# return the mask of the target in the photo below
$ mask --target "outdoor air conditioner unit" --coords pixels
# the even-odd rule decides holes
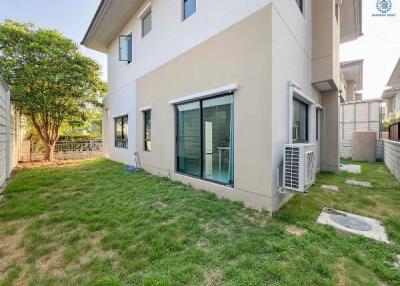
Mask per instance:
[[[284,148],[283,188],[287,190],[304,193],[315,181],[315,160],[315,144],[287,144]]]

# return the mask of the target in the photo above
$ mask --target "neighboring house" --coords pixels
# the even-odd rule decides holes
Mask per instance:
[[[363,64],[364,60],[356,60],[352,61],[341,62],[341,69],[343,78],[342,83],[343,83],[341,96],[342,98],[342,102],[347,102],[358,101],[362,100],[362,93],[359,91],[363,89]]]
[[[291,196],[282,194],[282,165],[285,143],[312,143],[316,156],[316,170],[339,171],[339,92],[341,85],[339,50],[340,43],[354,40],[361,35],[361,0],[312,0],[201,0],[143,1],[103,0],[82,42],[88,48],[107,53],[109,94],[106,99],[103,124],[105,151],[108,158],[128,164],[134,164],[136,151],[144,170],[215,193],[219,196],[244,202],[247,206],[275,211]]]
[[[382,99],[385,103],[385,120],[389,120],[393,118],[400,118],[400,87],[393,87],[384,91],[383,96],[382,94]]]
[[[17,165],[20,153],[21,139],[22,139],[19,116],[10,103],[10,93],[8,87],[0,76],[0,190],[5,181],[10,175],[13,168]]]
[[[400,58],[397,63],[387,84],[389,88],[383,92],[382,99],[385,103],[385,120],[400,118]]]

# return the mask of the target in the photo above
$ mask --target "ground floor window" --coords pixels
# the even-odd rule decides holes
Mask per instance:
[[[318,109],[316,109],[316,141],[320,140],[319,139],[320,127],[320,110]]]
[[[293,98],[293,108],[292,112],[293,112],[292,135],[293,143],[307,143],[308,141],[308,105],[297,99],[298,98]]]
[[[233,185],[233,95],[226,95],[208,99],[201,100],[179,105],[177,107],[177,171],[186,174],[227,185]]]
[[[144,111],[144,147],[145,151],[151,152],[152,148],[151,131],[151,110],[148,110]]]
[[[115,147],[120,148],[128,148],[128,115],[123,116],[114,118],[115,124]]]

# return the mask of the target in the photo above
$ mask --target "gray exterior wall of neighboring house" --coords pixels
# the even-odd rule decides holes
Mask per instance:
[[[18,162],[20,147],[21,137],[20,122],[19,117],[16,112],[12,107],[10,100],[10,93],[8,87],[0,76],[0,189],[8,177],[9,177],[12,170]]]
[[[400,181],[400,142],[393,141],[387,140],[383,140],[384,148],[384,161],[386,165],[395,177]]]

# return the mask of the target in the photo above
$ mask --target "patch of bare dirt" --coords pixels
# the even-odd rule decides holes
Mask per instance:
[[[14,170],[16,172],[21,169],[28,168],[33,168],[54,167],[59,167],[67,165],[71,165],[72,166],[81,164],[81,163],[89,161],[94,159],[80,159],[76,160],[55,160],[51,162],[43,160],[44,161],[40,161],[20,162],[18,165]]]
[[[209,286],[215,286],[220,285],[221,282],[223,277],[223,274],[220,268],[214,268],[204,273],[204,285]]]
[[[220,234],[223,234],[228,235],[232,233],[232,228],[230,227],[217,222],[208,222],[206,223],[200,223],[200,226],[207,232],[214,230],[215,231]]]
[[[266,214],[261,212],[257,212],[247,213],[243,211],[238,211],[236,214],[237,216],[250,222],[254,224],[258,224],[262,226],[265,226],[267,223],[269,218],[268,218]]]
[[[209,250],[207,243],[203,240],[199,240],[196,244],[197,248],[207,253]]]
[[[168,205],[162,202],[163,201],[159,201],[155,203],[154,202],[153,207],[156,209],[161,210],[165,209]]]
[[[106,250],[101,247],[101,240],[103,236],[103,232],[97,232],[90,238],[91,250],[84,254],[80,256],[79,263],[81,265],[88,263],[91,259],[96,257],[101,258],[111,258],[113,262],[113,268],[116,268],[118,265],[118,258],[119,256],[117,251],[113,250]]]
[[[349,282],[346,276],[346,260],[343,258],[341,258],[337,261],[336,266],[336,270],[337,285],[342,286],[348,285],[348,281]]]
[[[24,233],[29,224],[29,220],[22,220],[18,221],[14,221],[0,224],[0,228],[5,229],[11,229],[15,227],[15,231],[6,232],[2,232],[0,236],[1,246],[0,273],[0,279],[2,279],[7,275],[13,264],[16,264],[22,267],[24,266],[25,258],[26,255],[21,242],[23,241],[24,237]]]
[[[54,275],[55,276],[60,276],[63,274],[65,270],[61,263],[63,252],[64,254],[65,249],[62,245],[61,247],[57,248],[57,250],[41,258],[37,263],[37,267],[39,272],[42,273],[50,273]]]
[[[306,234],[307,232],[307,230],[303,229],[293,225],[288,225],[285,230],[286,230],[287,233],[293,235],[298,236],[302,236]]]

